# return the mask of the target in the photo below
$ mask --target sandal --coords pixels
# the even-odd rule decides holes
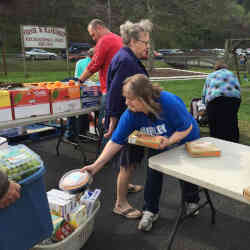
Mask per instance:
[[[145,188],[143,186],[139,185],[137,185],[129,184],[128,189],[128,193],[136,193],[141,191]]]
[[[136,209],[131,207],[132,208],[128,208],[124,210],[123,211],[118,208],[114,208],[113,211],[114,214],[120,215],[128,219],[136,219],[141,217],[142,215],[141,211],[140,211]]]

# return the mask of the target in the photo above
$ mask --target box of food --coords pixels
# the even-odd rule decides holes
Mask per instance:
[[[81,109],[80,96],[80,87],[78,86],[68,86],[64,85],[64,86],[54,88],[50,88],[51,102],[51,109],[53,114],[70,111],[79,110]]]
[[[245,199],[250,201],[250,186],[246,187],[243,189],[243,196]]]
[[[0,90],[0,122],[4,121],[8,121],[13,119],[12,115],[11,102],[10,95],[8,91],[6,90]]]
[[[160,138],[155,136],[152,136],[142,132],[136,130],[129,136],[128,141],[128,143],[150,148],[155,149],[159,149],[160,143]]]
[[[221,154],[221,150],[212,142],[196,140],[190,142],[187,142],[185,145],[187,152],[193,157],[219,157]]]
[[[13,118],[16,119],[24,118],[41,115],[46,115],[50,114],[50,97],[49,90],[46,88],[42,88],[39,87],[35,88],[22,88],[11,90],[10,91],[12,108],[13,114]]]
[[[60,216],[67,220],[69,220],[69,214],[79,205],[79,201],[80,199],[78,194],[71,194],[67,192],[60,190],[54,189],[52,189],[47,192],[48,202],[49,200],[49,206],[52,213],[58,216]]]
[[[99,105],[100,104],[101,96],[100,87],[98,83],[89,82],[85,82],[85,84],[81,85],[80,88],[80,92],[81,106],[82,108],[86,108]]]

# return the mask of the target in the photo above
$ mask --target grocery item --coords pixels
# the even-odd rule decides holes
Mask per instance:
[[[96,189],[93,191],[86,190],[82,196],[79,203],[87,205],[86,206],[87,212],[87,216],[90,217],[95,208],[99,197],[101,193],[101,191],[100,189]]]
[[[25,88],[21,88],[10,90],[10,92],[13,114],[13,119],[17,119],[35,116],[42,115],[46,115],[50,114],[50,96],[49,91],[47,88],[39,87],[33,87],[29,88],[27,87]]]
[[[11,101],[9,92],[6,90],[0,90],[0,122],[5,121],[11,120],[13,119],[12,114],[11,105]]]
[[[82,224],[87,220],[87,214],[86,205],[84,204],[82,205],[81,205],[77,207],[70,213],[69,218],[69,223],[74,227],[72,228],[76,228],[78,227]]]
[[[68,222],[64,221],[56,231],[53,235],[52,238],[55,241],[60,241],[64,239],[71,234],[74,230],[73,228]]]
[[[196,140],[195,141],[187,142],[185,145],[187,152],[193,157],[217,157],[221,155],[221,150],[212,142]]]
[[[151,148],[155,149],[159,149],[160,143],[160,138],[158,137],[152,136],[142,132],[136,130],[129,136],[128,141],[128,143]]]
[[[71,193],[77,193],[85,191],[91,183],[92,181],[92,176],[86,171],[87,172],[82,172],[78,169],[74,170],[72,170],[68,172],[60,179],[59,184],[59,188],[62,190],[67,191]]]
[[[21,144],[14,146],[10,146],[1,150],[0,151],[0,169],[7,174],[10,180],[19,181],[34,173],[35,172],[43,165],[41,160],[39,156],[28,148],[27,146]]]
[[[60,216],[67,220],[68,222],[69,218],[69,214],[78,206],[78,198],[76,194],[70,194],[67,192],[59,190],[53,189],[47,192],[47,196],[51,213],[55,215]]]
[[[51,213],[51,215],[53,226],[53,231],[52,235],[54,235],[56,231],[60,228],[61,224],[65,221],[64,220],[62,217],[55,215]]]

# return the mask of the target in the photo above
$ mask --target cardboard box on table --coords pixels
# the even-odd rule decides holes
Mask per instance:
[[[100,104],[100,101],[101,95],[99,83],[87,82],[80,87],[81,97],[80,96],[81,102],[81,107],[83,108],[87,108],[92,106],[96,106]]]
[[[78,86],[65,86],[67,85],[59,87],[50,89],[51,101],[51,110],[53,114],[70,111],[79,110],[81,109],[80,98],[80,87]]]
[[[13,119],[12,114],[11,105],[11,101],[9,92],[6,90],[0,90],[0,122],[4,121],[8,121]]]
[[[34,116],[42,115],[46,115],[50,114],[50,97],[49,90],[46,88],[41,88],[37,87],[37,88],[33,87],[35,88],[22,88],[11,90],[10,91],[11,100],[13,116],[14,119],[26,118]]]

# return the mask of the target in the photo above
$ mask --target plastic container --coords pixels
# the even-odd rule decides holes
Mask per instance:
[[[19,181],[24,178],[36,171],[43,164],[41,159],[40,156],[28,148],[27,146],[21,144],[14,146],[10,146],[0,151],[0,169],[5,172],[6,172],[10,180]]]
[[[1,234],[0,241],[0,250],[28,250],[36,244],[49,237],[52,233],[53,229],[45,187],[43,180],[45,169],[42,165],[40,169],[35,173],[19,182],[22,186],[21,191],[21,198],[8,207],[0,210],[0,230]]]
[[[89,186],[92,183],[93,179],[91,175],[87,172],[81,172],[80,169],[75,169],[68,172],[63,175],[59,182],[59,188],[64,191],[68,192],[72,194],[80,193],[85,191]]]
[[[53,244],[45,245],[41,245],[39,244],[33,247],[31,250],[80,250],[85,244],[93,232],[94,229],[95,217],[100,207],[100,203],[98,200],[97,205],[94,210],[90,217],[81,225],[70,235],[68,237],[61,241]]]

